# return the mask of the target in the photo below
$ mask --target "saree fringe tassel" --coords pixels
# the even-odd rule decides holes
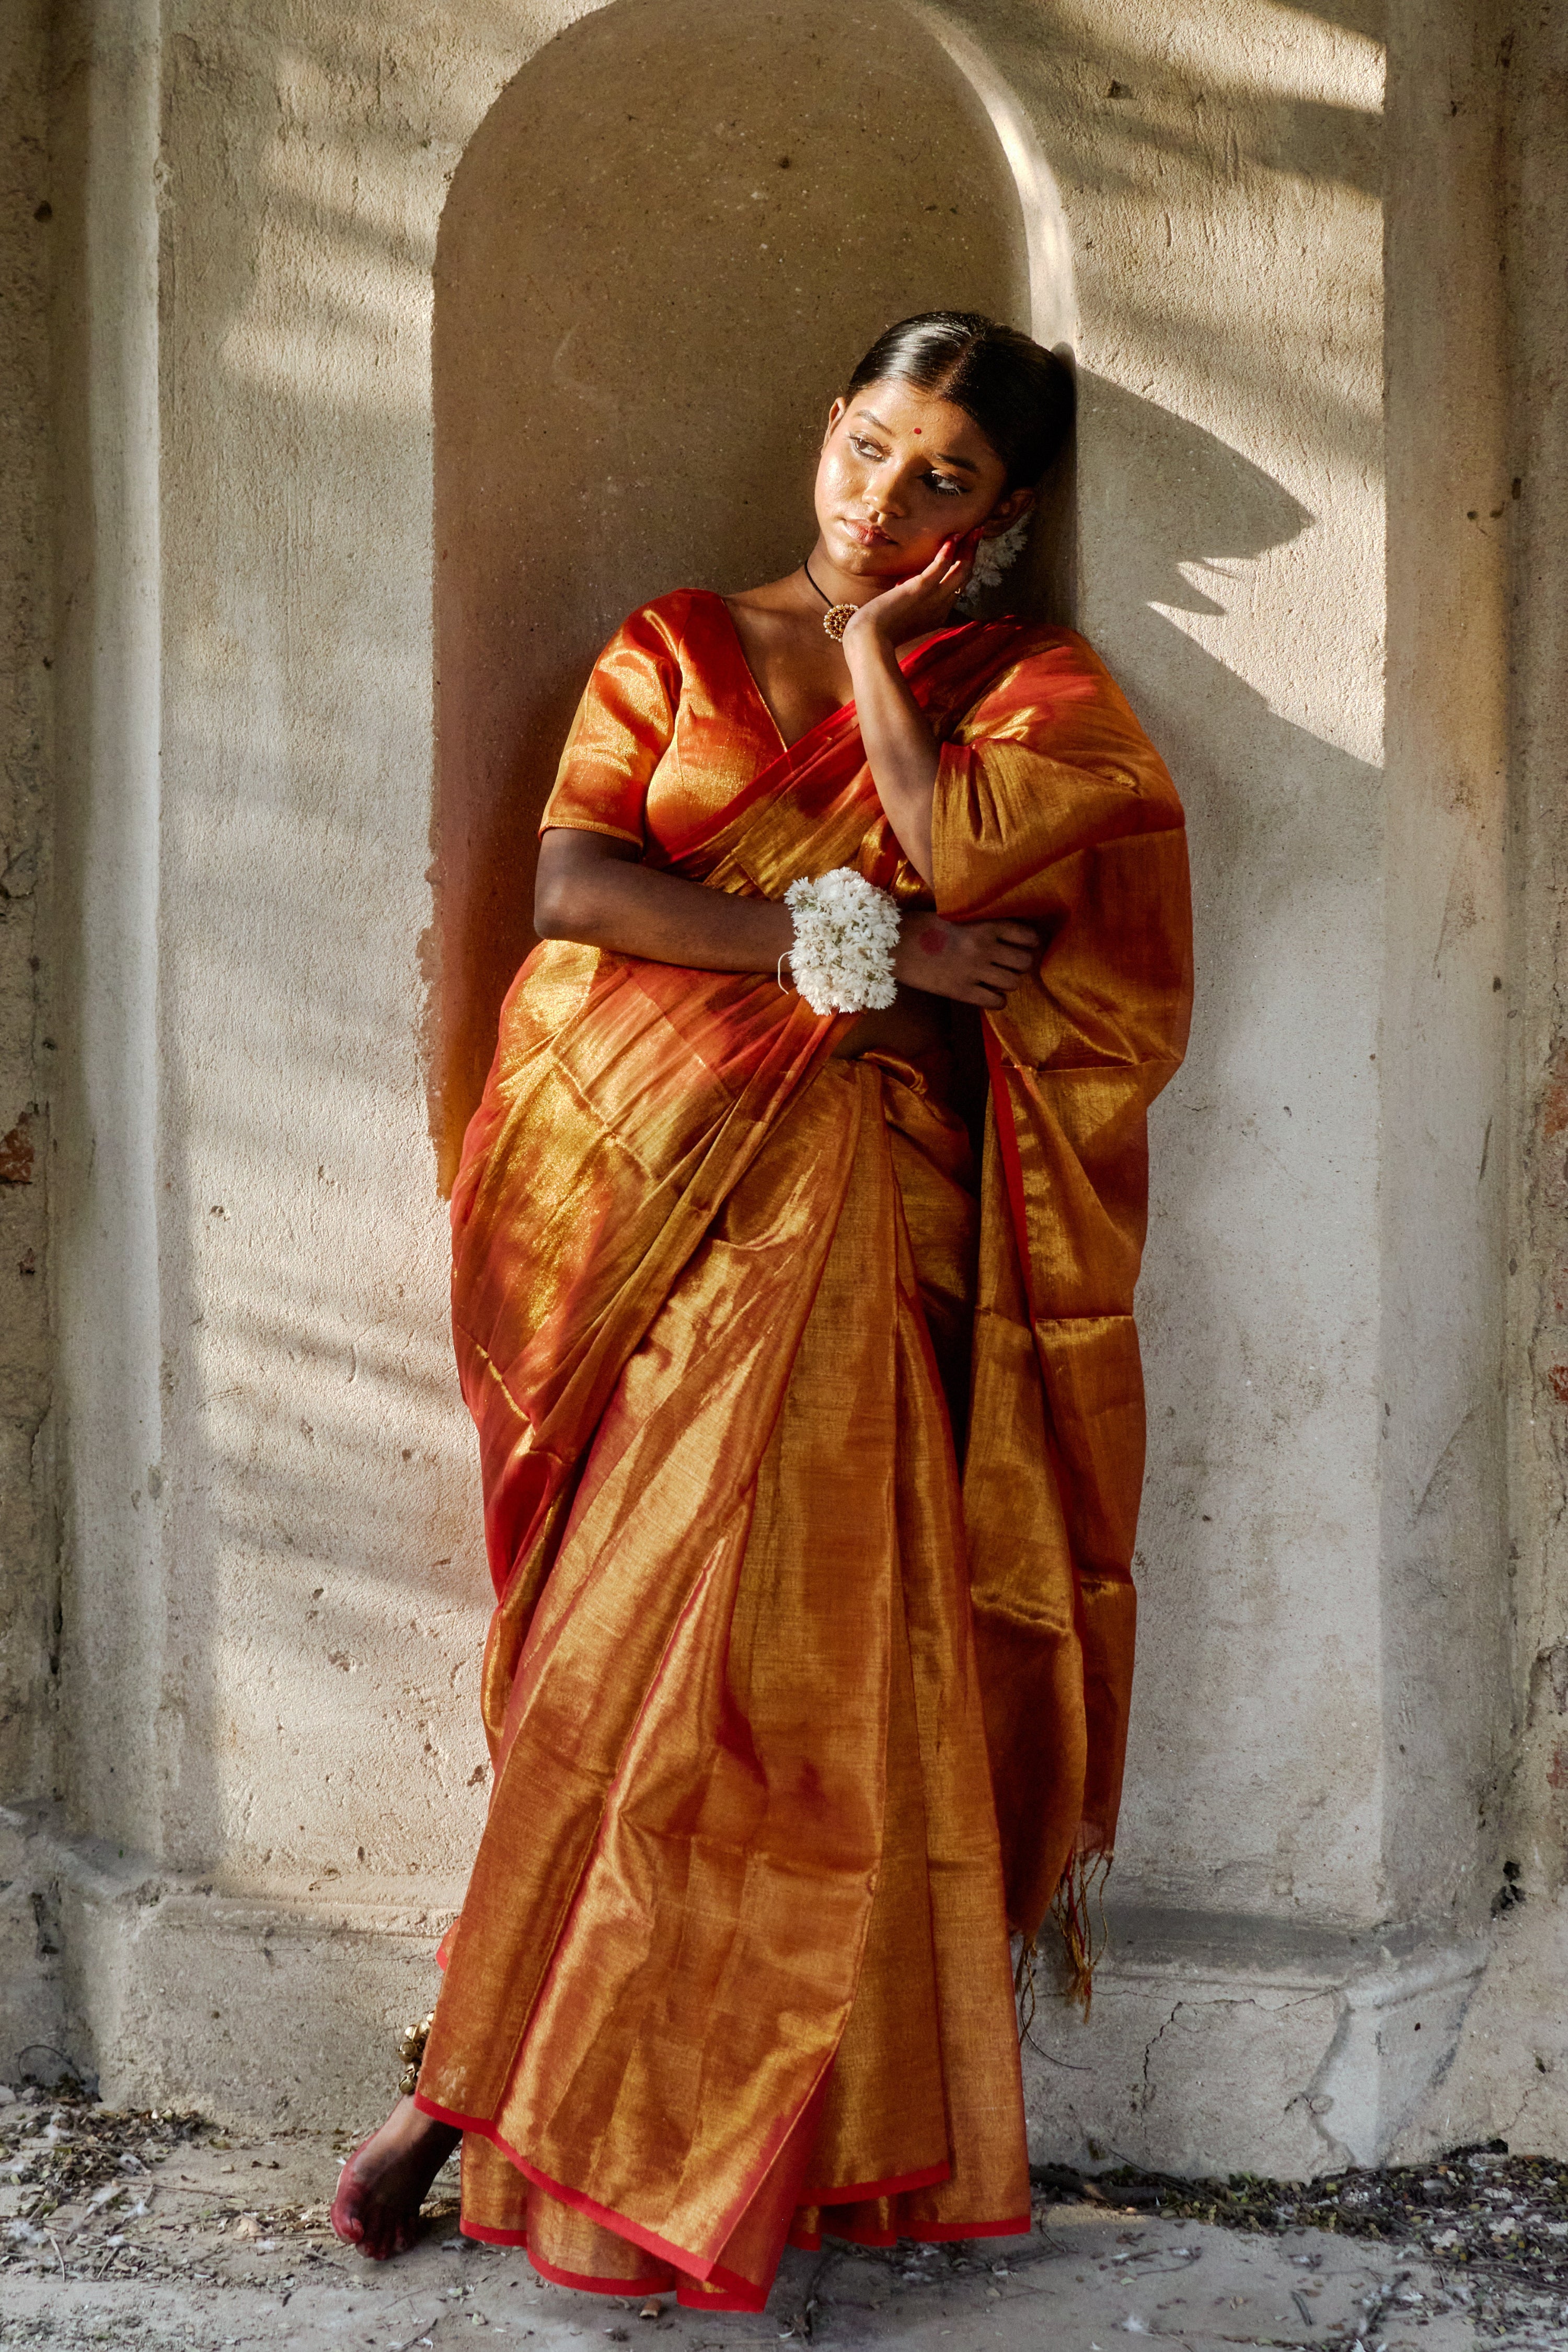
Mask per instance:
[[[1020,2043],[1026,2039],[1034,2021],[1037,2006],[1035,1970],[1037,1955],[1037,1944],[1035,1936],[1021,1938],[1014,1976],[1014,1985]]]
[[[1059,1984],[1061,1999],[1079,2005],[1085,2023],[1090,2016],[1094,1972],[1110,1937],[1103,1906],[1103,1891],[1113,1856],[1096,1851],[1076,1856],[1061,1878],[1049,1915],[1061,1937],[1064,1963]],[[1037,2012],[1037,1968],[1041,1958],[1037,1933],[1021,1937],[1013,1976],[1020,2042],[1026,2040]]]
[[[1109,1939],[1102,1898],[1112,1859],[1110,1853],[1096,1852],[1076,1855],[1062,1877],[1050,1913],[1062,1939],[1066,1963],[1063,1998],[1079,2005],[1087,2024],[1091,2011],[1094,1970]]]

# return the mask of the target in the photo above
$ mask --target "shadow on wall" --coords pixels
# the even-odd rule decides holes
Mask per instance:
[[[489,1061],[500,1001],[529,946],[535,828],[573,709],[597,648],[637,604],[679,584],[734,588],[791,569],[810,541],[810,473],[828,401],[873,335],[893,317],[950,304],[1029,324],[1028,242],[1017,187],[984,105],[933,37],[900,13],[858,0],[805,0],[787,12],[732,8],[727,0],[618,0],[550,43],[505,90],[467,150],[442,219],[436,273],[435,373],[437,729],[437,911],[426,962],[432,988],[432,1116],[445,1186]]]
[[[1118,1900],[1259,1912],[1311,1844],[1321,1690],[1309,1675],[1285,1685],[1255,1671],[1258,1655],[1289,1654],[1322,1531],[1348,1509],[1352,1453],[1332,1437],[1344,1387],[1336,1359],[1350,1335],[1333,1318],[1334,1263],[1367,1213],[1347,1139],[1357,1119],[1374,1118],[1376,1000],[1342,946],[1378,859],[1381,771],[1284,716],[1194,635],[1258,595],[1259,562],[1312,528],[1313,517],[1270,476],[1220,440],[1148,400],[1080,371],[1079,494],[1084,629],[1112,653],[1119,679],[1173,771],[1186,806],[1193,861],[1197,1000],[1188,1061],[1153,1115],[1150,1242],[1138,1309],[1148,1374],[1150,1453],[1137,1563],[1142,1634],[1117,1869]],[[1325,1097],[1318,1074],[1325,1054],[1360,1036],[1365,1102]],[[1248,1756],[1256,1852],[1236,1854],[1237,1758]],[[1257,1462],[1283,1448],[1292,1466],[1261,1501]],[[1311,614],[1302,614],[1300,660],[1315,660]],[[1271,1352],[1257,1355],[1261,1299]]]
[[[1114,634],[1121,644],[1140,628],[1136,614],[1173,611],[1215,614],[1225,611],[1232,581],[1213,567],[1255,559],[1298,536],[1313,518],[1269,475],[1216,436],[1156,404],[1092,373],[1079,372],[1079,437],[1095,450],[1105,495],[1079,515],[1080,538],[1094,550],[1096,583],[1116,583]],[[1212,593],[1188,575],[1204,568],[1214,570]]]

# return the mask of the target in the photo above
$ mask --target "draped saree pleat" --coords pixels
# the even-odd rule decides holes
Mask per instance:
[[[1030,1124],[1011,1106],[1019,1030],[994,1024],[992,1087],[1009,1093],[1005,1136],[992,1111],[975,1139],[953,1103],[951,1055],[828,1057],[845,1027],[765,982],[547,946],[520,974],[454,1196],[454,1313],[464,1389],[478,1424],[497,1604],[483,1678],[493,1796],[420,2079],[420,2105],[463,2126],[463,2227],[528,2249],[544,2274],[609,2293],[671,2286],[698,2305],[760,2309],[786,2239],[942,2237],[1027,2228],[1028,2189],[1007,1928],[1037,1927],[1015,1898],[1062,1875],[1125,1693],[1084,1697],[1084,1643],[1101,1638],[1074,1595],[1071,1529],[1085,1506],[1061,1485],[1073,1446],[1097,1468],[1092,1441],[1055,1427],[1032,1274]],[[909,901],[922,892],[879,816],[848,709],[785,753],[750,720],[714,599],[649,606],[606,652],[574,731],[547,820],[639,837],[646,859],[723,888],[778,894],[792,877],[851,862]],[[1070,646],[1066,705],[1087,670],[1139,761],[1144,836],[1180,846],[1179,812],[1157,762],[1079,641],[1007,625],[949,632],[910,667],[948,743],[1031,660]],[[1185,1004],[1180,907],[1145,925],[1146,992],[1165,1075]],[[1036,1790],[1057,1843],[1043,1854],[1026,1790],[997,1804],[998,1739],[1059,1740],[1069,1785]],[[1046,1528],[1023,1530],[1044,1580],[1023,1596],[1005,1524],[1045,1496]],[[1151,1057],[1121,1054],[1121,1118],[1136,1153]],[[1005,1456],[1019,1430],[1037,1452],[1009,1496]],[[1002,1605],[983,1627],[972,1587],[978,1556]],[[1043,1669],[1068,1696],[1044,1727],[1034,1717]],[[987,1643],[1004,1650],[1000,1716],[981,1671]],[[996,882],[983,806],[972,879]],[[1182,881],[1167,859],[1144,890],[1152,904]],[[1066,1624],[1049,1589],[1061,1553],[1069,1577]],[[998,1412],[985,1433],[966,1403],[971,1383]]]

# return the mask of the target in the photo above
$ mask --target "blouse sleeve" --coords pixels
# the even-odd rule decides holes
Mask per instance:
[[[586,830],[645,845],[644,810],[648,782],[672,740],[681,677],[679,656],[667,622],[653,607],[644,607],[630,616],[599,656],[574,717],[540,827]]]

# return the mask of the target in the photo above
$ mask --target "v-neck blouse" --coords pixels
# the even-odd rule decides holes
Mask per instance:
[[[629,616],[601,654],[574,718],[541,825],[597,832],[634,843],[657,863],[674,859],[679,840],[689,837],[694,821],[724,807],[764,769],[816,745],[825,730],[853,723],[854,703],[841,705],[787,747],[754,679],[727,604],[713,592],[682,588],[646,604]]]

